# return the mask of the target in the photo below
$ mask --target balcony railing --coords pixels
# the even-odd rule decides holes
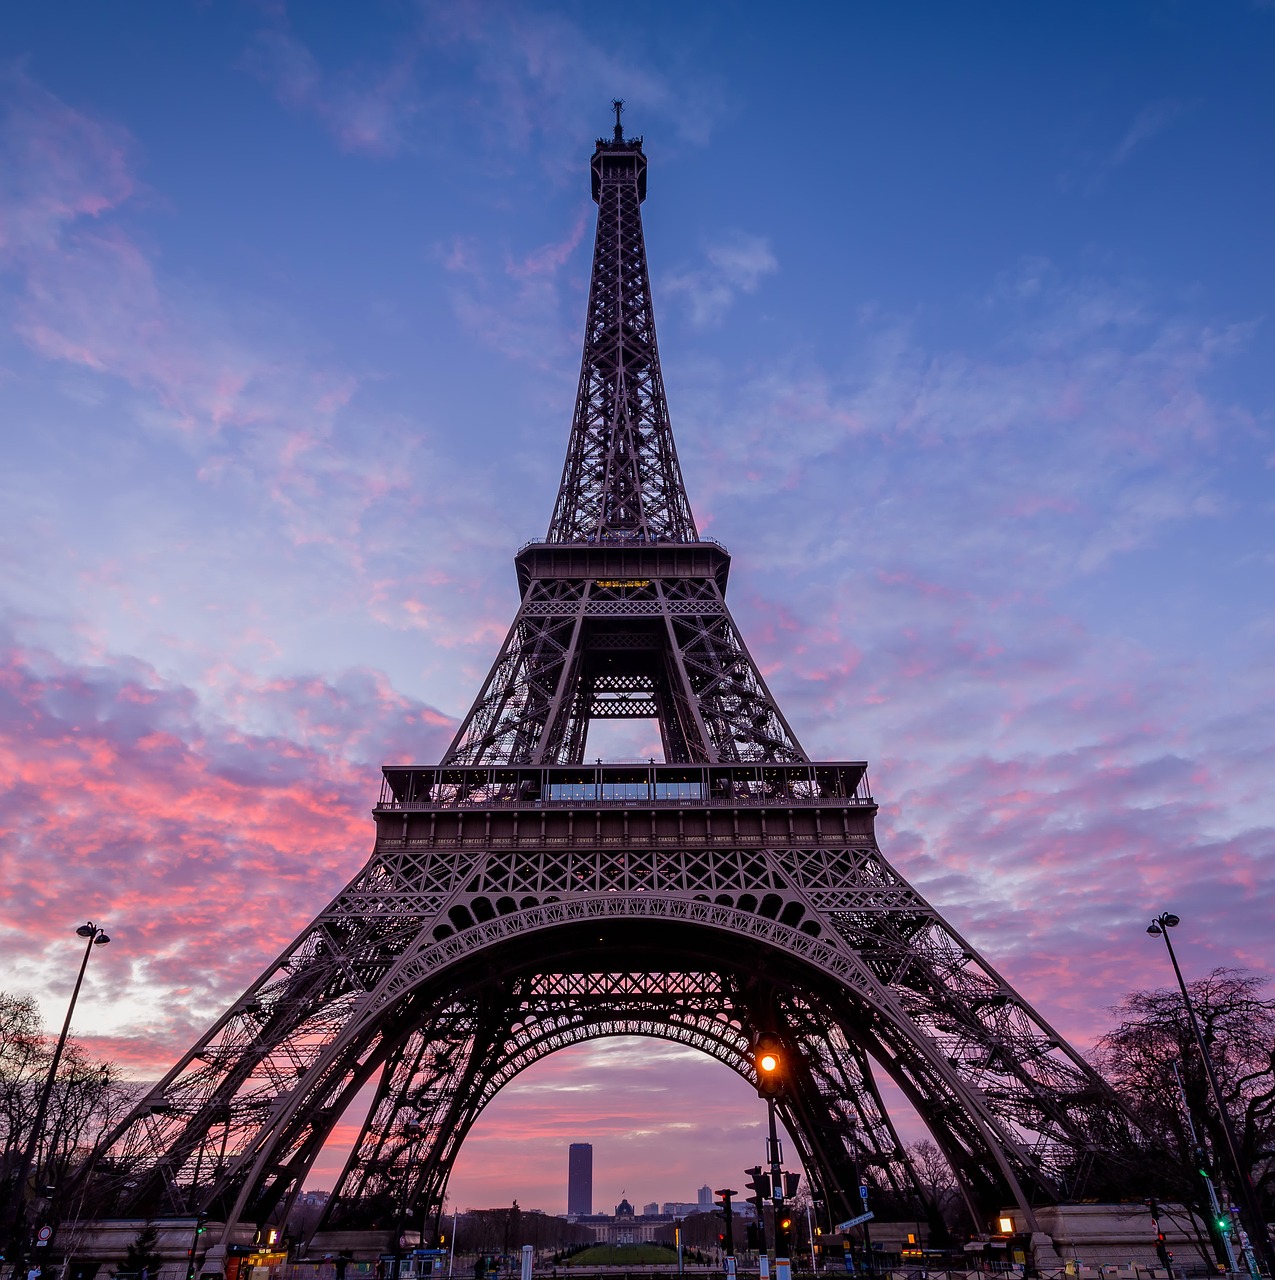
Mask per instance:
[[[790,764],[667,765],[652,763],[524,766],[385,766],[379,810],[403,810],[473,808],[772,807],[825,807],[872,806],[864,762],[820,762]]]

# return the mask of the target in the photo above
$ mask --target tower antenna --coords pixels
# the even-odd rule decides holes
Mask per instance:
[[[621,143],[624,141],[621,120],[621,116],[624,106],[624,100],[616,98],[611,102],[615,113],[614,141]]]

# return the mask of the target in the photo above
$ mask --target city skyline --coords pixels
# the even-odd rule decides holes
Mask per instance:
[[[1,842],[6,987],[39,994],[46,1025],[58,1024],[74,970],[74,926],[100,918],[116,941],[92,966],[74,1030],[143,1078],[162,1070],[367,857],[380,762],[436,759],[497,647],[515,595],[510,552],[545,527],[566,440],[588,272],[587,156],[618,94],[651,159],[647,238],[673,424],[697,519],[733,551],[732,605],[793,724],[814,755],[869,760],[884,852],[1067,1036],[1090,1046],[1122,992],[1172,980],[1141,931],[1157,910],[1178,909],[1188,976],[1228,963],[1269,971],[1275,821],[1265,783],[1271,731],[1271,248],[1264,224],[1275,12],[1242,4],[1025,15],[1006,5],[974,25],[922,4],[918,21],[847,7],[829,26],[747,5],[748,23],[656,5],[643,32],[575,6],[369,9],[358,23],[329,11],[189,6],[115,23],[81,3],[16,14],[1,39],[4,306],[0,356],[4,547]],[[461,1204],[496,1204],[514,1184],[548,1207],[562,1194],[561,1135],[597,1131],[599,1204],[660,1179],[695,1187],[705,1148],[724,1169],[761,1158],[761,1110],[750,1088],[716,1064],[670,1046],[630,1041],[579,1046],[535,1067],[497,1097],[465,1146],[451,1190]],[[311,1180],[331,1186],[339,1141]],[[642,737],[614,740],[615,752],[646,755]]]

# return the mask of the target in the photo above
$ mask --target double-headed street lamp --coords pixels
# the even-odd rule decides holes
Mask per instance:
[[[1243,1205],[1243,1217],[1247,1224],[1250,1241],[1274,1278],[1275,1276],[1275,1255],[1248,1171],[1240,1158],[1239,1146],[1200,1025],[1169,936],[1169,930],[1179,925],[1180,919],[1177,915],[1165,912],[1154,919],[1145,931],[1150,935],[1163,937],[1184,1002],[1220,1122]]]
[[[111,942],[104,929],[90,921],[76,928],[76,934],[87,942],[66,1014],[39,1100],[30,1135],[18,1169],[13,1192],[15,1202],[12,1212],[13,1225],[12,1238],[20,1261],[25,1248],[26,1206],[24,1192],[38,1149],[58,1069],[65,1047],[73,1014],[91,953],[96,946]]]

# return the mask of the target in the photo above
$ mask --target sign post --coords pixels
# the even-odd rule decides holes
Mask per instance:
[[[834,1230],[839,1233],[844,1232],[854,1227],[865,1223],[875,1217],[873,1211],[867,1211],[841,1223],[835,1225]]]

